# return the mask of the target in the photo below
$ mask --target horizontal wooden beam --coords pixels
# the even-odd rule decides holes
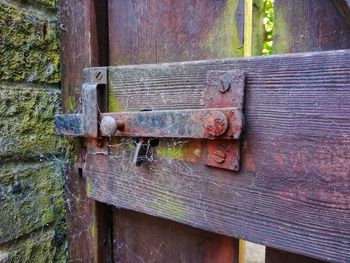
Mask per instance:
[[[126,111],[203,108],[206,75],[209,70],[221,70],[244,69],[246,74],[245,100],[244,104],[245,126],[241,151],[242,167],[239,173],[207,167],[200,162],[203,146],[200,141],[177,140],[163,141],[156,147],[153,162],[136,168],[132,163],[133,151],[131,140],[110,141],[110,155],[95,153],[87,156],[85,169],[89,182],[89,196],[99,201],[169,219],[203,229],[334,262],[348,262],[350,258],[350,50],[285,55],[166,64],[113,67],[109,68],[109,91],[110,111],[122,110]]]

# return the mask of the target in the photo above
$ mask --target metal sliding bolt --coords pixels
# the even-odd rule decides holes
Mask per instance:
[[[109,116],[104,116],[101,121],[101,123],[100,128],[103,135],[110,137],[114,136],[116,134],[117,130],[123,130],[124,128],[124,124],[122,123],[117,123],[115,119],[113,117]]]
[[[204,120],[204,124],[205,134],[207,138],[212,139],[219,136],[223,135],[226,131],[228,127],[228,123],[227,118],[224,113],[223,113],[219,111],[210,111],[206,116]]]

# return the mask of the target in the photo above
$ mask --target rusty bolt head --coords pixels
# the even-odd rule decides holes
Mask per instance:
[[[223,151],[219,150],[216,150],[213,155],[213,159],[218,163],[223,163],[225,161],[226,155]]]
[[[95,74],[95,78],[98,80],[101,80],[103,76],[103,73],[101,71],[97,71]]]
[[[104,116],[101,122],[101,130],[103,134],[110,137],[114,136],[117,131],[117,123],[113,117],[109,116]]]
[[[226,132],[228,125],[227,116],[226,118],[225,114],[219,111],[210,111],[207,115],[204,120],[204,125],[205,133],[206,137],[210,139],[220,136]]]
[[[230,89],[231,85],[231,79],[230,75],[224,75],[223,77],[222,75],[221,81],[221,85],[219,89],[220,92],[224,93]]]

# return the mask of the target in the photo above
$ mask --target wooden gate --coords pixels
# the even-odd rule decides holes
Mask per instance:
[[[73,166],[67,173],[68,225],[69,255],[71,262],[239,262],[239,238],[266,245],[266,262],[350,262],[350,138],[350,50],[326,51],[350,48],[349,6],[347,1],[338,0],[275,0],[274,53],[325,51],[265,57],[237,58],[261,54],[263,37],[262,23],[263,1],[223,0],[184,1],[168,0],[120,0],[100,1],[87,0],[70,2],[60,1],[63,105],[73,122],[63,128],[86,139],[71,139]],[[101,123],[107,115],[113,120],[133,118],[144,122],[126,122],[127,129],[121,138],[113,138],[117,131],[104,130]],[[199,125],[200,121],[222,118],[222,111],[228,126],[219,134]],[[190,122],[183,137],[181,121],[173,122],[173,133],[163,134],[169,118]],[[155,133],[153,116],[164,116],[164,122]],[[244,97],[236,93],[238,79],[243,80]],[[97,130],[86,129],[87,123],[94,125]],[[245,122],[244,131],[240,118],[242,112]],[[98,103],[95,115],[88,115]],[[138,162],[140,156],[148,159]],[[145,126],[150,128],[146,137]],[[152,65],[130,65],[156,63]]]

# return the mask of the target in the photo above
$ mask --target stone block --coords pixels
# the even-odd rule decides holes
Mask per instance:
[[[66,262],[66,244],[64,235],[62,235],[61,229],[56,228],[52,229],[53,228],[39,232],[34,233],[23,239],[13,244],[7,245],[0,248],[0,263],[32,263],[36,262],[38,263],[42,262],[51,263],[61,263]]]
[[[0,244],[13,240],[21,236],[46,226],[55,221],[64,217],[63,183],[62,170],[62,164],[58,162],[40,162],[36,163],[6,163],[0,165],[0,205],[1,209],[0,216]]]
[[[59,46],[57,36],[56,18],[54,14],[51,16],[40,14],[31,9],[18,8],[0,1],[0,70],[0,80],[31,82],[54,83],[59,83],[60,78],[59,69]],[[37,0],[36,2],[49,4],[53,1],[45,0]]]
[[[21,159],[48,158],[63,152],[64,148],[64,138],[61,136],[55,136],[54,129],[53,115],[60,111],[60,94],[59,90],[40,87],[32,87],[27,84],[7,84],[0,83],[0,161],[8,159],[15,160]]]

